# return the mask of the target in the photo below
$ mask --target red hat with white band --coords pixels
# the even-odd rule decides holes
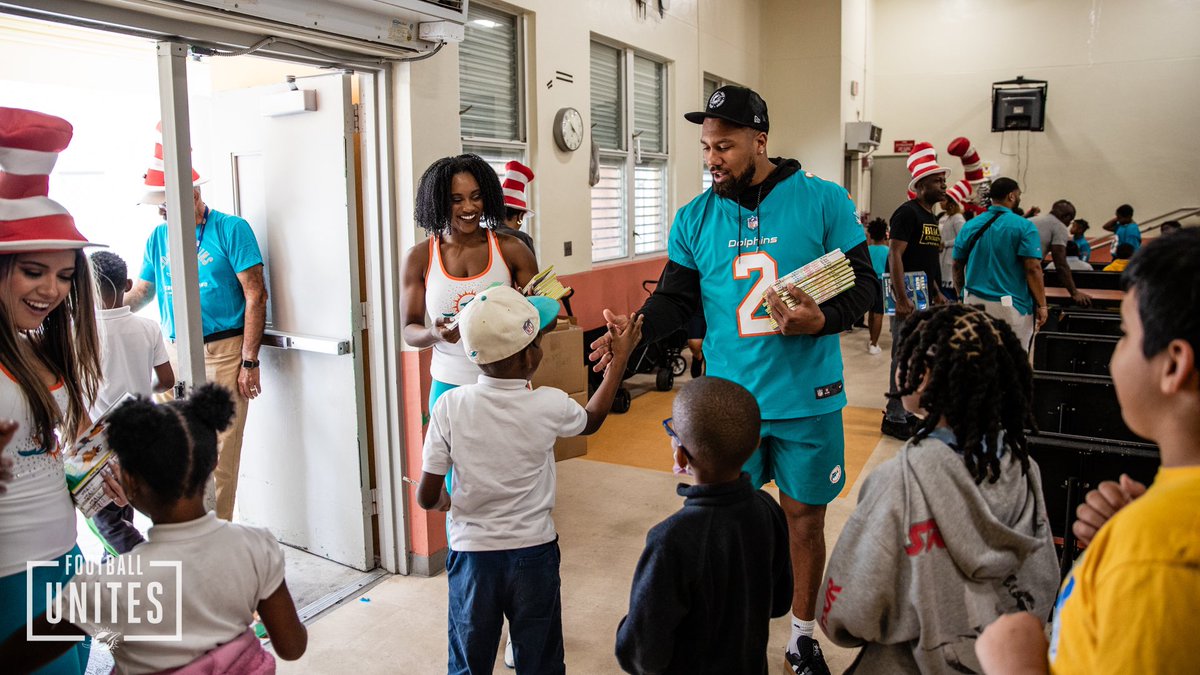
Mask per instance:
[[[910,192],[915,192],[917,183],[928,176],[939,174],[949,174],[950,169],[937,165],[936,151],[930,143],[922,142],[914,145],[907,159],[907,167],[913,177],[907,187]]]
[[[150,167],[144,177],[145,192],[138,203],[150,205],[159,205],[164,204],[166,200],[164,158],[162,143],[162,126],[161,121],[156,126],[158,138],[154,148],[154,153]],[[198,187],[208,179],[202,179],[193,167],[192,172],[193,187]]]
[[[76,249],[92,246],[78,230],[71,215],[64,207],[48,197],[49,176],[61,151],[67,147],[73,136],[72,124],[61,118],[29,110],[0,107],[0,253]]]
[[[502,186],[504,194],[504,202],[507,207],[523,211],[530,215],[534,213],[528,206],[526,191],[527,185],[534,178],[534,174],[530,168],[518,161],[514,160],[505,163],[505,175],[502,181]]]
[[[959,157],[963,165],[967,180],[973,185],[978,185],[984,182],[985,176],[980,156],[970,141],[964,137],[957,137],[949,144],[947,151],[950,155]]]
[[[965,206],[971,197],[973,190],[970,182],[966,179],[962,179],[949,188],[946,193],[947,197],[953,200],[961,207]]]

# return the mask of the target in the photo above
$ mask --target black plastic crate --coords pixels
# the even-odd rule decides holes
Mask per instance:
[[[1072,270],[1071,275],[1076,287],[1081,290],[1093,289],[1100,290],[1121,290],[1120,279],[1122,273],[1114,272]],[[1058,270],[1044,271],[1044,285],[1052,287],[1064,287]]]
[[[1035,370],[1050,372],[1109,376],[1109,363],[1119,337],[1109,335],[1090,335],[1042,331],[1036,335],[1034,344],[1033,365]]]
[[[1133,433],[1123,421],[1111,378],[1094,375],[1082,375],[1035,371],[1033,381],[1034,392],[1033,401],[1035,418],[1040,431],[1074,437],[1088,442],[1103,443],[1110,441],[1144,443],[1148,441]]]
[[[1121,336],[1119,313],[1093,310],[1079,310],[1071,308],[1051,308],[1047,323],[1042,327],[1043,331],[1066,333],[1094,335]]]
[[[1138,443],[1103,443],[1084,441],[1051,434],[1040,434],[1029,437],[1029,454],[1039,465],[1047,511],[1053,536],[1064,538],[1075,519],[1075,509],[1084,499],[1086,492],[1105,480],[1117,480],[1122,473],[1127,473],[1134,479],[1150,485],[1160,464],[1158,448],[1152,444]]]

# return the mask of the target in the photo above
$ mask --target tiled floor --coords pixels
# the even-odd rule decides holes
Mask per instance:
[[[612,654],[616,626],[628,607],[630,581],[648,529],[680,507],[681,499],[674,493],[678,479],[668,471],[579,459],[558,464],[558,497],[555,518],[562,548],[563,614],[568,670],[586,674],[620,672]],[[362,675],[377,673],[444,673],[446,669],[446,583],[444,574],[433,578],[391,577],[370,589],[362,598],[346,603],[311,624],[309,650],[300,662],[280,664],[280,673],[352,673]],[[883,384],[887,378],[889,340],[885,327],[881,355],[867,355],[865,329],[842,337],[848,397],[852,406],[878,410],[883,407]],[[861,480],[829,506],[826,525],[827,547],[830,552],[842,527],[854,508]],[[771,672],[784,673],[782,650],[791,632],[787,618],[772,623]],[[878,442],[863,467],[862,475],[897,452],[900,444],[886,437]],[[853,652],[824,643],[831,671],[840,673],[851,663]],[[645,433],[662,434],[655,418]],[[497,672],[507,672],[498,658]]]

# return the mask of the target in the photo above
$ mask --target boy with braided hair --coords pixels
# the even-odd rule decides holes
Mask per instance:
[[[836,645],[863,647],[850,672],[962,673],[982,672],[973,650],[979,631],[1003,612],[1022,609],[1046,618],[1053,603],[1058,579],[1058,565],[1045,511],[1039,470],[1028,454],[1025,430],[1035,428],[1030,407],[1032,374],[1025,351],[1009,325],[972,306],[950,305],[917,312],[904,326],[899,336],[896,398],[919,419],[916,432],[897,457],[879,466],[863,483],[858,503],[832,554],[826,571],[820,626]]]

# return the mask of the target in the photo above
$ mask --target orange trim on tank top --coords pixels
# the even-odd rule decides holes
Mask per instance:
[[[437,244],[436,251],[439,266],[444,276],[451,280],[458,281],[469,281],[477,279],[486,275],[491,269],[493,262],[493,246],[502,261],[507,265],[494,234],[491,230],[485,229],[488,240],[488,265],[483,271],[476,275],[469,277],[457,277],[449,273],[444,266],[444,261],[440,249],[440,235],[436,240]],[[431,254],[432,259],[435,239],[430,237]]]
[[[6,376],[15,384],[20,384],[8,369],[1,364],[0,365],[0,371]],[[54,391],[64,386],[64,380],[60,377],[53,386],[49,387],[49,391]]]

